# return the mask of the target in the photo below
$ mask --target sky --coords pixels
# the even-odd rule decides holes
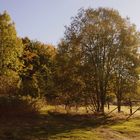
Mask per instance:
[[[130,21],[135,24],[136,24],[138,30],[140,30],[140,0],[0,0],[0,13],[2,13],[6,10],[10,15],[16,26],[16,31],[17,29],[18,36],[23,37],[28,36],[30,39],[34,40],[38,40],[44,43],[48,43],[53,45],[57,45],[59,42],[62,37],[63,39],[65,29],[64,25],[69,25],[71,21],[71,17],[75,17],[77,13],[80,8],[93,8],[104,7],[113,8],[119,11],[123,18],[127,16],[130,17]]]

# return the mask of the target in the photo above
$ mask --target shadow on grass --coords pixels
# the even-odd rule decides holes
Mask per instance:
[[[101,126],[107,125],[111,125],[118,122],[115,120],[110,120],[110,117],[108,117],[104,115],[100,115],[86,114],[82,115],[72,114],[64,114],[56,112],[50,112],[50,113],[33,117],[32,116],[24,118],[20,117],[16,118],[1,118],[0,121],[0,139],[5,140],[37,140],[41,139],[46,140],[51,139],[49,138],[54,137],[58,134],[64,133],[68,133],[74,130],[80,129],[81,130],[86,130],[90,128],[97,128]]]

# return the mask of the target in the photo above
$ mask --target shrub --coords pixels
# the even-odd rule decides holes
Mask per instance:
[[[5,116],[3,117],[10,116],[16,116],[21,117],[30,116],[37,115],[42,105],[41,102],[41,98],[40,100],[38,99],[34,99],[27,97],[13,97],[1,96],[0,99],[0,116]]]

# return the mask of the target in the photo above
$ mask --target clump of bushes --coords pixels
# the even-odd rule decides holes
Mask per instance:
[[[4,117],[8,116],[6,117],[13,116],[22,117],[29,116],[33,116],[38,114],[41,107],[43,106],[42,99],[34,99],[29,96],[23,97],[17,97],[13,96],[15,97],[7,96],[1,96],[0,99],[0,117],[4,116]]]

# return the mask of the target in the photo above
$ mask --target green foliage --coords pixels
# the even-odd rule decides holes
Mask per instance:
[[[21,91],[23,95],[30,95],[34,97],[39,97],[43,95],[45,95],[45,93],[50,86],[51,88],[52,76],[54,66],[55,48],[54,47],[50,45],[46,45],[42,44],[39,42],[35,41],[31,41],[27,38],[24,38],[23,41],[24,47],[24,51],[22,59],[24,63],[24,67],[22,73],[21,72],[22,82],[22,91]]]
[[[81,80],[84,86],[83,90],[80,86],[80,93],[85,93],[85,96],[80,96],[81,98],[85,97],[87,104],[92,105],[93,110],[98,111],[104,112],[104,105],[106,101],[107,96],[109,97],[108,91],[111,89],[110,85],[112,79],[115,83],[115,77],[117,77],[119,82],[113,84],[114,88],[120,88],[116,91],[121,90],[117,95],[117,99],[123,91],[124,93],[129,92],[133,92],[135,88],[134,87],[138,79],[138,75],[135,70],[138,66],[139,63],[137,51],[140,43],[139,40],[139,32],[137,32],[135,26],[130,23],[128,19],[122,18],[116,10],[104,8],[95,9],[81,9],[77,15],[73,20],[70,26],[66,28],[65,35],[62,44],[61,43],[58,49],[58,52],[61,58],[61,65],[63,72],[61,72],[64,82],[61,81],[62,85],[61,89],[66,89],[62,91],[65,92],[64,97],[70,95],[72,96],[68,99],[70,102],[70,99],[74,94],[78,88],[71,83],[70,79],[73,75],[77,75],[74,81],[80,77],[80,82]],[[118,87],[123,85],[123,88]],[[79,98],[79,93],[76,97]],[[116,92],[115,90],[110,92]],[[120,102],[121,98],[118,99]],[[131,89],[128,91],[126,89]]]
[[[0,94],[15,94],[19,87],[18,86],[20,80],[19,77],[19,72],[20,72],[22,68],[22,64],[20,60],[22,53],[23,47],[21,39],[17,37],[17,34],[15,28],[14,23],[12,23],[11,19],[7,12],[2,13],[4,14],[0,14]]]
[[[8,16],[7,12],[4,12],[4,13],[0,15],[0,74],[4,74],[9,75],[13,72],[11,71],[17,71],[21,70],[22,66],[19,58],[21,57],[22,53],[22,44],[21,40],[17,37],[17,35],[14,24],[12,22],[9,15]]]
[[[56,56],[56,64],[55,79],[55,87],[57,91],[55,92],[57,92],[55,96],[58,100],[58,102],[59,102],[67,106],[75,106],[82,104],[83,102],[80,97],[82,96],[83,89],[85,85],[82,79],[81,73],[80,70],[81,64],[79,52],[80,52],[79,48],[71,45],[70,43],[68,47],[68,45],[67,42],[63,41],[59,44],[58,51],[58,52]],[[70,53],[68,50],[70,46],[71,48]]]
[[[20,89],[20,85],[19,81],[17,77],[10,77],[5,75],[1,75],[3,76],[0,76],[0,95],[3,96],[4,95],[5,96],[9,95],[7,96],[12,96],[17,94],[19,89]]]
[[[81,9],[73,19],[69,27],[67,27],[63,38],[56,49],[52,45],[44,44],[38,41],[32,41],[26,37],[21,40],[17,36],[14,24],[12,23],[9,15],[5,12],[0,15],[0,93],[2,94],[20,97],[21,96],[30,96],[33,98],[39,99],[45,96],[49,104],[50,103],[56,105],[63,104],[70,109],[71,105],[76,107],[84,105],[93,111],[104,112],[104,106],[106,102],[112,102],[116,97],[118,104],[118,109],[121,105],[121,100],[135,99],[138,94],[137,94],[136,90],[138,86],[139,70],[139,59],[138,48],[140,44],[140,35],[135,26],[127,19],[121,17],[118,11],[112,9],[104,8],[92,9],[90,8],[85,10]]]

